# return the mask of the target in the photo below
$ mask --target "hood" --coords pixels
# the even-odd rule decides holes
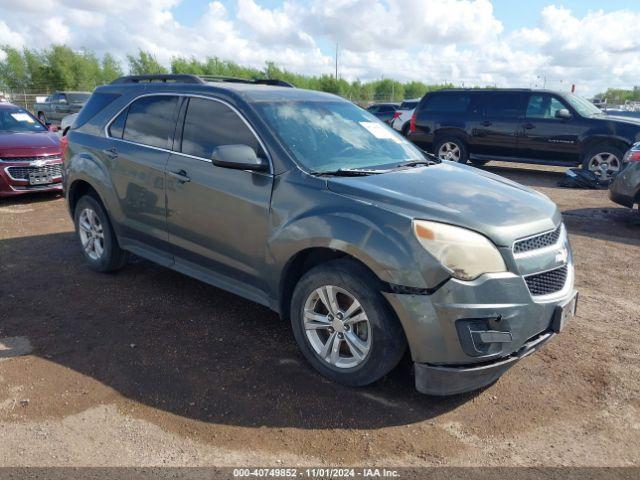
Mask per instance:
[[[605,117],[600,117],[603,119],[610,121],[614,121],[618,123],[623,123],[635,126],[640,127],[640,118],[637,118],[625,116],[608,115]]]
[[[52,132],[12,132],[2,131],[0,134],[0,157],[33,156],[53,154],[57,154],[61,153],[60,140],[58,136]]]
[[[437,221],[467,228],[483,234],[501,246],[510,246],[514,240],[554,228],[562,220],[556,205],[545,196],[529,188],[499,176],[471,167],[449,162],[443,162],[433,166],[414,168],[382,174],[357,177],[329,177],[328,188],[335,193],[360,199],[389,210],[395,210],[413,218]]]

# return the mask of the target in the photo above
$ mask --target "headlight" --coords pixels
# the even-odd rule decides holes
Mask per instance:
[[[413,220],[413,229],[417,239],[428,252],[441,262],[444,267],[451,272],[452,276],[461,280],[472,280],[485,273],[493,273],[506,271],[505,263],[500,253],[493,243],[484,236],[470,230],[445,224],[420,220]]]

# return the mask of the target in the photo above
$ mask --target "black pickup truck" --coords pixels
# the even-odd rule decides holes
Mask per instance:
[[[423,149],[431,151],[440,158],[482,165],[491,160],[566,166],[581,165],[603,179],[609,178],[620,170],[624,154],[632,144],[640,140],[640,119],[610,116],[601,111],[590,102],[574,94],[543,90],[519,89],[452,89],[429,93],[423,97],[414,114],[408,138]]]

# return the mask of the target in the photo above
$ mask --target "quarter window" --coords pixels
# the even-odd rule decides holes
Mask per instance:
[[[147,96],[139,99],[132,103],[129,108],[124,128],[123,139],[146,145],[162,148],[167,148],[169,138],[173,135],[175,124],[175,114],[178,98],[177,96]]]
[[[262,153],[256,137],[239,116],[229,107],[217,101],[200,98],[190,98],[185,117],[181,148],[182,153],[208,159],[211,158],[212,153],[215,148],[222,145],[232,145],[241,144],[251,146],[258,154]]]
[[[471,96],[467,93],[459,92],[454,93],[448,93],[434,94],[426,100],[424,111],[431,112],[456,113],[466,113],[471,102]]]
[[[109,136],[115,138],[122,139],[125,123],[128,108],[124,110],[113,121],[109,127]]]

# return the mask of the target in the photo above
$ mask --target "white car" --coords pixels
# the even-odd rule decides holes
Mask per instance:
[[[411,117],[416,107],[420,101],[420,98],[404,100],[398,109],[394,114],[394,117],[390,125],[396,130],[400,132],[405,136],[407,135],[409,127]]]
[[[61,136],[64,136],[69,128],[71,126],[75,119],[78,115],[78,113],[74,113],[64,117],[61,121],[60,128],[59,132]]]

